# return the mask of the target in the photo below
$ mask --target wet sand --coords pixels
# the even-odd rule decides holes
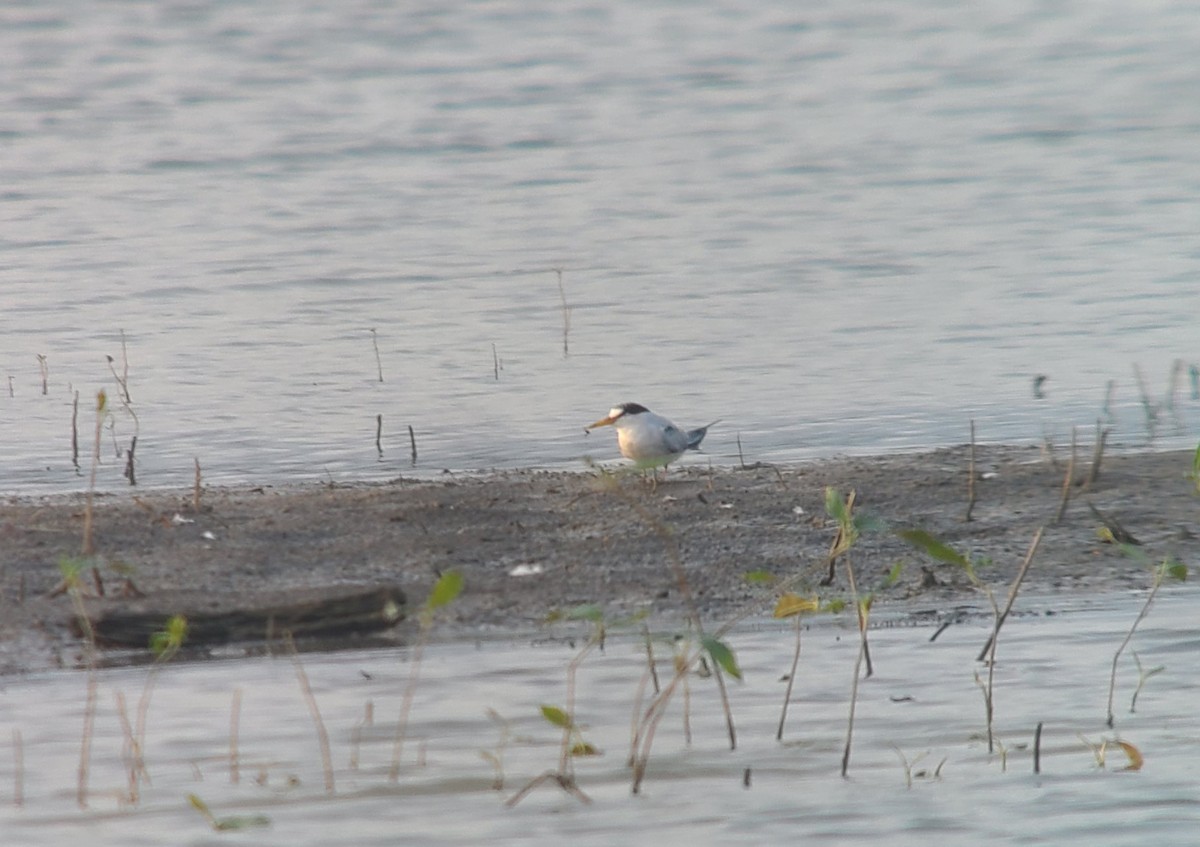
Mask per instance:
[[[618,474],[606,483],[594,473],[510,472],[352,486],[263,487],[203,490],[197,512],[191,491],[131,491],[96,497],[93,536],[107,597],[87,600],[92,614],[135,602],[115,595],[126,578],[146,597],[137,603],[166,612],[198,606],[221,610],[354,587],[400,585],[412,606],[423,601],[439,574],[455,568],[465,577],[464,593],[439,617],[439,636],[535,630],[554,611],[592,602],[614,617],[646,610],[653,626],[673,626],[686,619],[686,607],[670,562],[676,548],[701,615],[712,626],[743,612],[768,614],[778,590],[744,578],[749,571],[766,571],[826,596],[846,595],[845,575],[840,566],[833,586],[818,585],[835,530],[824,510],[825,487],[857,491],[857,510],[888,524],[863,534],[851,554],[861,586],[875,589],[898,561],[904,563],[899,581],[876,592],[877,605],[912,614],[985,601],[955,566],[933,564],[891,530],[920,527],[974,556],[992,560],[980,573],[1004,593],[1039,526],[1047,527],[1022,592],[1046,596],[1146,587],[1149,568],[1103,540],[1089,502],[1132,534],[1152,561],[1170,555],[1191,566],[1200,550],[1200,498],[1191,479],[1191,452],[1105,455],[1098,478],[1088,484],[1091,448],[1079,450],[1068,507],[1058,523],[1067,456],[1053,460],[1039,448],[979,447],[976,458],[976,505],[966,522],[969,452],[966,446],[912,455],[830,459],[805,465],[674,469],[654,489],[635,474]],[[9,498],[0,505],[0,673],[79,665],[81,646],[69,629],[72,613],[68,596],[49,596],[61,580],[58,560],[80,554],[85,500],[80,496],[44,499]],[[409,619],[391,637],[406,639],[415,626]]]

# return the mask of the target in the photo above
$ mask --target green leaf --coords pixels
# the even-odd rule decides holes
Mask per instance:
[[[214,831],[235,831],[255,827],[263,827],[271,825],[268,817],[262,815],[215,817],[205,802],[194,793],[190,793],[186,796],[189,802],[205,819]]]
[[[163,630],[154,633],[150,640],[150,649],[159,658],[169,658],[180,649],[186,637],[188,626],[186,617],[182,615],[175,615],[168,619]]]
[[[779,597],[772,616],[778,619],[808,613],[814,613],[820,611],[820,603],[817,597],[806,598],[788,591]]]
[[[76,557],[63,557],[59,560],[58,565],[64,581],[69,584],[75,583],[80,577],[87,564],[87,559]]]
[[[600,756],[600,751],[594,745],[589,742],[580,740],[570,748],[570,754],[575,757],[594,756]]]
[[[868,532],[880,531],[887,528],[887,522],[880,517],[864,513],[855,515],[853,521],[854,528],[860,532]]]
[[[1188,574],[1188,567],[1181,562],[1175,561],[1164,562],[1167,575],[1176,580],[1181,581],[1186,581]]]
[[[844,611],[847,604],[845,600],[841,598],[836,598],[831,600],[826,604],[825,609],[832,614],[838,614]]]
[[[566,620],[585,620],[596,623],[602,622],[604,618],[604,614],[603,610],[599,605],[593,604],[581,604],[570,609],[562,616]]]
[[[623,616],[612,621],[610,625],[614,628],[623,627],[628,628],[640,623],[650,617],[650,609],[640,609],[627,616]]]
[[[451,570],[442,575],[434,586],[426,602],[427,608],[431,610],[437,609],[445,606],[452,602],[460,593],[463,587],[463,577],[459,572]]]
[[[543,717],[550,723],[561,728],[568,729],[573,726],[573,721],[567,712],[559,707],[544,704],[540,707]]]
[[[890,587],[896,584],[900,579],[904,566],[904,561],[899,561],[894,564],[886,576],[884,582],[885,586]]]
[[[211,823],[215,820],[214,816],[205,802],[194,793],[190,793],[186,796],[190,804],[194,808]]]
[[[266,827],[270,825],[270,819],[264,815],[239,816],[222,817],[213,822],[213,828],[217,831],[236,831],[251,828]]]
[[[765,570],[754,570],[745,573],[743,577],[746,581],[752,584],[768,585],[774,583],[777,578],[773,573]]]
[[[970,567],[970,560],[961,553],[933,536],[925,530],[919,529],[898,531],[898,535],[903,539],[924,552],[935,560],[950,564],[954,564],[966,568]]]
[[[715,637],[709,636],[704,636],[701,641],[703,647],[711,657],[715,663],[736,679],[742,679],[742,674],[737,664],[735,656],[728,646]]]
[[[848,519],[845,503],[837,488],[827,486],[825,494],[825,507],[828,515],[840,524],[845,525]]]
[[[1144,564],[1149,562],[1149,555],[1139,547],[1129,543],[1120,543],[1118,547],[1121,553]]]

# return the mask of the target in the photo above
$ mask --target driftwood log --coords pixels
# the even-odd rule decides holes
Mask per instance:
[[[106,600],[89,608],[89,616],[98,646],[147,649],[154,634],[163,630],[170,617],[183,614],[188,624],[184,649],[205,648],[234,643],[275,641],[289,632],[294,639],[330,643],[379,634],[397,624],[405,615],[405,593],[397,586],[351,587],[295,590],[284,593],[275,592],[258,596],[206,594],[199,598],[194,594],[181,596],[155,595],[133,600]],[[71,626],[76,635],[82,637],[80,623],[74,619]]]

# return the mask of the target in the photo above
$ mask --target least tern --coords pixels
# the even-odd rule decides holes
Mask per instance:
[[[717,422],[692,430],[684,430],[666,418],[654,413],[638,403],[624,403],[611,409],[607,417],[601,419],[586,427],[585,431],[612,425],[617,432],[618,444],[621,454],[634,462],[636,467],[646,470],[664,467],[678,458],[689,449],[697,449],[707,433],[708,428]]]

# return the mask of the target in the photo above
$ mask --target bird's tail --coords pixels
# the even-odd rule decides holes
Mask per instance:
[[[697,450],[705,437],[709,428],[722,421],[718,419],[703,427],[687,431],[687,449],[692,450]]]

